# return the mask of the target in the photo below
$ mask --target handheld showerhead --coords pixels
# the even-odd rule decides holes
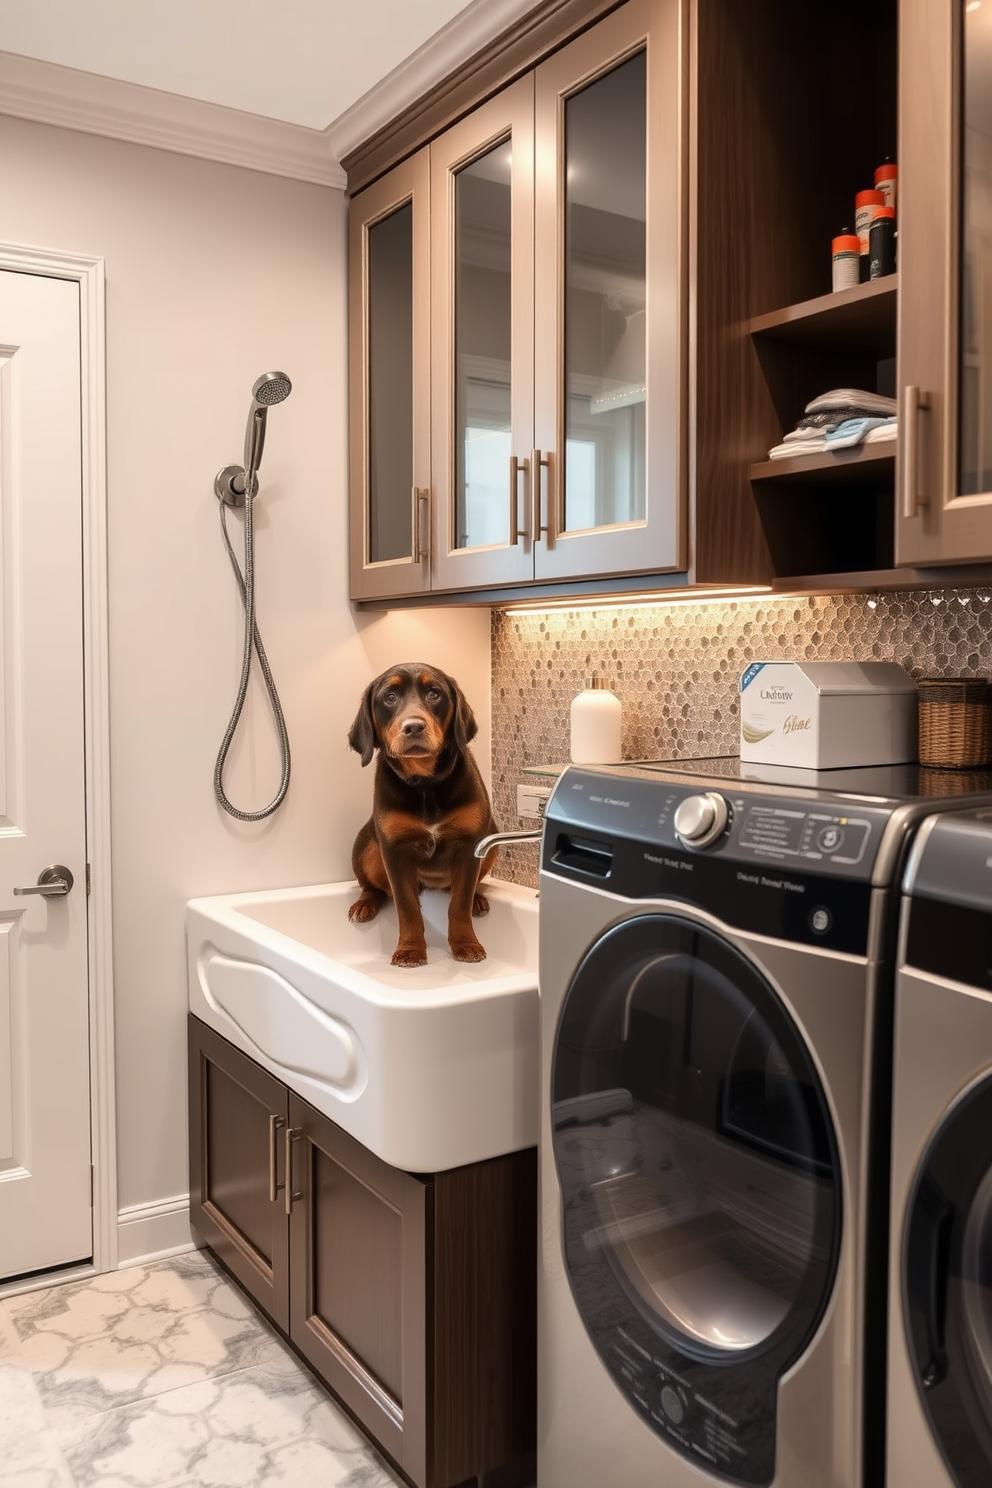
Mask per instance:
[[[246,426],[243,467],[227,466],[215,478],[215,494],[227,505],[241,507],[244,503],[247,492],[254,497],[257,475],[263,452],[268,408],[284,401],[293,389],[290,378],[281,371],[264,372],[253,384],[251,405]]]
[[[281,372],[268,372],[262,374],[252,386],[252,404],[247,421],[244,452],[245,490],[252,491],[254,478],[259,468],[264,447],[267,413],[268,408],[284,401],[290,394],[292,387],[289,377]]]

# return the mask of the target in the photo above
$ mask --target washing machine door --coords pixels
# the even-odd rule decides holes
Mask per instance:
[[[552,1140],[562,1196],[564,1260],[575,1303],[592,1343],[611,1376],[653,1430],[702,1468],[738,1483],[769,1484],[774,1476],[778,1381],[811,1341],[831,1293],[839,1251],[841,1199],[836,1139],[824,1091],[801,1033],[768,979],[721,935],[687,916],[656,913],[635,917],[612,928],[585,955],[564,998],[552,1056]]]
[[[992,1480],[992,1078],[984,1078],[953,1105],[930,1142],[918,1170],[907,1211],[904,1235],[903,1301],[907,1338],[923,1408],[954,1482],[961,1488],[987,1488]]]

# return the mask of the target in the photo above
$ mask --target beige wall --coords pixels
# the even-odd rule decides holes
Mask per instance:
[[[345,201],[336,191],[9,118],[0,118],[0,240],[105,257],[107,282],[108,521],[115,973],[120,1207],[151,1206],[186,1190],[184,903],[191,895],[349,878],[350,841],[368,809],[372,778],[344,742],[361,690],[371,677],[394,660],[423,658],[452,670],[464,684],[482,725],[476,751],[488,777],[490,725],[489,616],[483,611],[356,616],[347,604],[346,464]],[[293,779],[286,805],[266,824],[239,824],[222,813],[212,797],[213,762],[234,700],[241,655],[241,605],[220,535],[212,479],[222,465],[240,461],[251,385],[258,374],[274,367],[288,372],[295,385],[290,400],[270,413],[256,522],[259,625],[285,708],[293,749]],[[278,786],[278,757],[263,695],[251,698],[241,745],[233,752],[227,790],[237,803],[265,804]]]

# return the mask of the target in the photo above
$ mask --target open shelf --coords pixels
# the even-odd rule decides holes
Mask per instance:
[[[753,318],[750,323],[751,336],[841,351],[877,359],[892,357],[895,348],[898,275],[893,274],[849,289],[821,296]]]
[[[763,461],[750,465],[750,478],[753,484],[773,486],[777,483],[793,486],[812,487],[842,486],[854,482],[861,483],[867,479],[891,479],[894,471],[896,440],[889,440],[835,451],[827,451]]]

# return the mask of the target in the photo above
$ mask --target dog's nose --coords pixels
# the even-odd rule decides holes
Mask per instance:
[[[423,734],[425,726],[423,720],[414,718],[404,720],[401,730],[404,737],[414,737]]]

